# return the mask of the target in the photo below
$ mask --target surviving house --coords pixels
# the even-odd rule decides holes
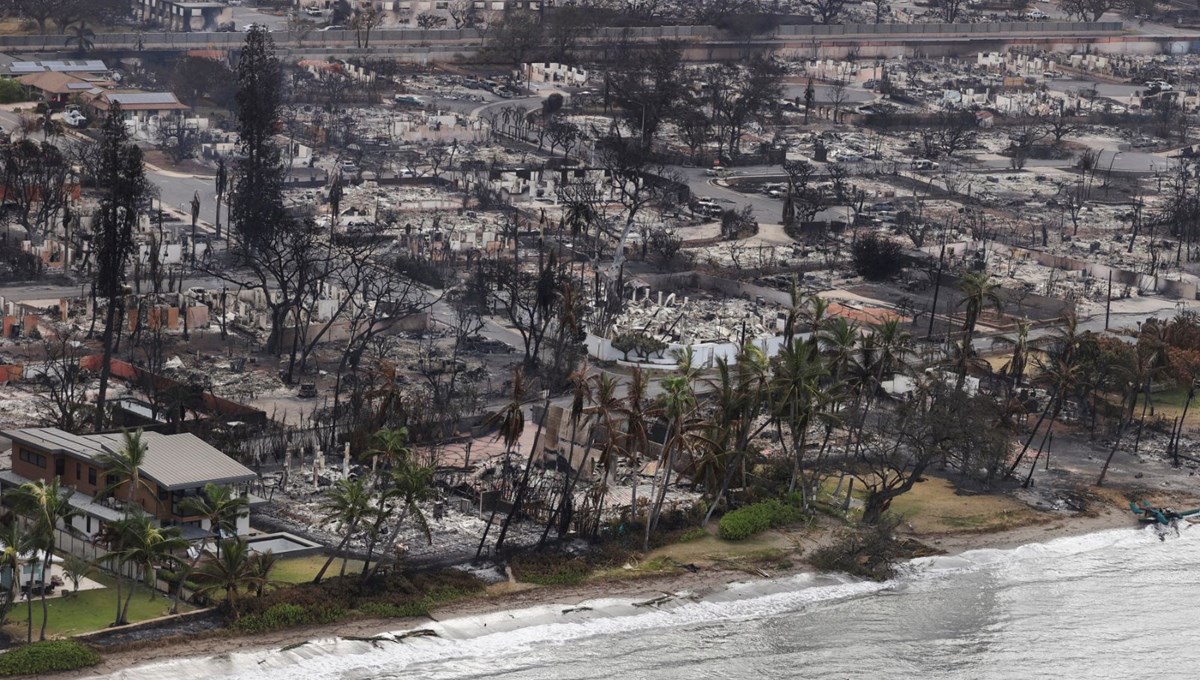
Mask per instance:
[[[180,101],[172,92],[115,91],[92,91],[86,105],[94,112],[96,118],[103,118],[114,103],[119,104],[124,117],[138,129],[150,122],[185,114],[191,108]]]
[[[97,88],[112,86],[113,82],[105,77],[86,74],[78,75],[54,71],[40,71],[21,76],[17,80],[31,96],[52,105],[65,104],[73,97],[82,95]]]
[[[7,430],[2,434],[12,440],[11,469],[0,470],[0,492],[39,479],[48,481],[57,476],[63,486],[75,490],[70,502],[81,514],[71,522],[78,531],[87,536],[95,535],[105,523],[123,517],[124,502],[128,497],[127,482],[109,473],[99,461],[104,454],[118,452],[125,442],[122,434],[75,435],[54,427]],[[146,431],[141,438],[147,448],[144,465],[140,469],[141,481],[132,501],[164,525],[180,525],[186,537],[195,539],[210,535],[207,520],[186,514],[183,500],[198,495],[206,484],[229,485],[248,497],[249,484],[258,478],[254,472],[192,434],[168,435]],[[240,518],[237,533],[249,532],[249,518]],[[100,493],[114,484],[114,489],[107,493]]]

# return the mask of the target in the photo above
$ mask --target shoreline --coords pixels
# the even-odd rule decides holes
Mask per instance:
[[[250,636],[215,635],[184,640],[168,640],[145,646],[105,653],[102,663],[68,677],[101,677],[149,664],[170,660],[201,658],[237,652],[251,652],[278,649],[314,640],[342,637],[370,637],[378,634],[418,628],[425,624],[476,615],[548,605],[575,605],[588,600],[611,598],[635,600],[652,598],[667,592],[688,591],[700,596],[723,590],[734,583],[775,579],[817,571],[805,562],[799,562],[795,568],[779,571],[764,577],[733,569],[711,568],[699,571],[646,576],[630,579],[607,579],[570,586],[539,586],[503,582],[489,587],[487,595],[444,606],[427,617],[395,618],[367,618],[326,625],[309,626]],[[920,534],[899,531],[900,538],[911,538],[951,555],[982,549],[1008,550],[1024,545],[1121,528],[1134,528],[1136,524],[1128,513],[1106,505],[1095,514],[1066,516],[1048,512],[1046,520],[996,532],[978,533]]]

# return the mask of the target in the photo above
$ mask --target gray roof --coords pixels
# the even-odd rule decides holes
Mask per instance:
[[[109,101],[119,103],[124,106],[127,105],[142,105],[159,104],[174,105],[180,103],[173,93],[165,92],[142,92],[132,93],[108,92],[105,96]]]
[[[66,73],[75,72],[107,72],[108,68],[101,60],[65,60],[63,61],[14,61],[9,66],[9,72],[16,74],[25,74],[43,71],[49,71]]]
[[[254,472],[190,433],[167,435],[151,432],[143,432],[142,441],[147,446],[146,461],[141,468],[143,475],[165,489],[174,490],[200,487],[207,483],[233,484],[251,481],[258,477]],[[65,453],[89,459],[119,450],[124,440],[121,434],[74,435],[56,428],[26,428],[18,430],[5,430],[4,435],[17,442],[22,442],[53,453]]]

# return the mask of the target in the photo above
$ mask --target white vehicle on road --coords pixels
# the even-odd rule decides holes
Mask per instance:
[[[64,123],[73,127],[81,127],[87,124],[87,118],[83,114],[76,110],[72,110],[65,112],[62,116],[62,120]]]

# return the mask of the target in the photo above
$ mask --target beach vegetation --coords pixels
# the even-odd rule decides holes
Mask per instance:
[[[799,521],[803,518],[804,513],[799,507],[772,499],[734,510],[722,517],[718,525],[718,535],[724,540],[740,541],[772,528],[783,526]]]
[[[72,671],[97,665],[101,660],[101,656],[88,646],[73,640],[47,640],[24,645],[0,655],[0,677],[29,676],[38,676],[49,673]]]

